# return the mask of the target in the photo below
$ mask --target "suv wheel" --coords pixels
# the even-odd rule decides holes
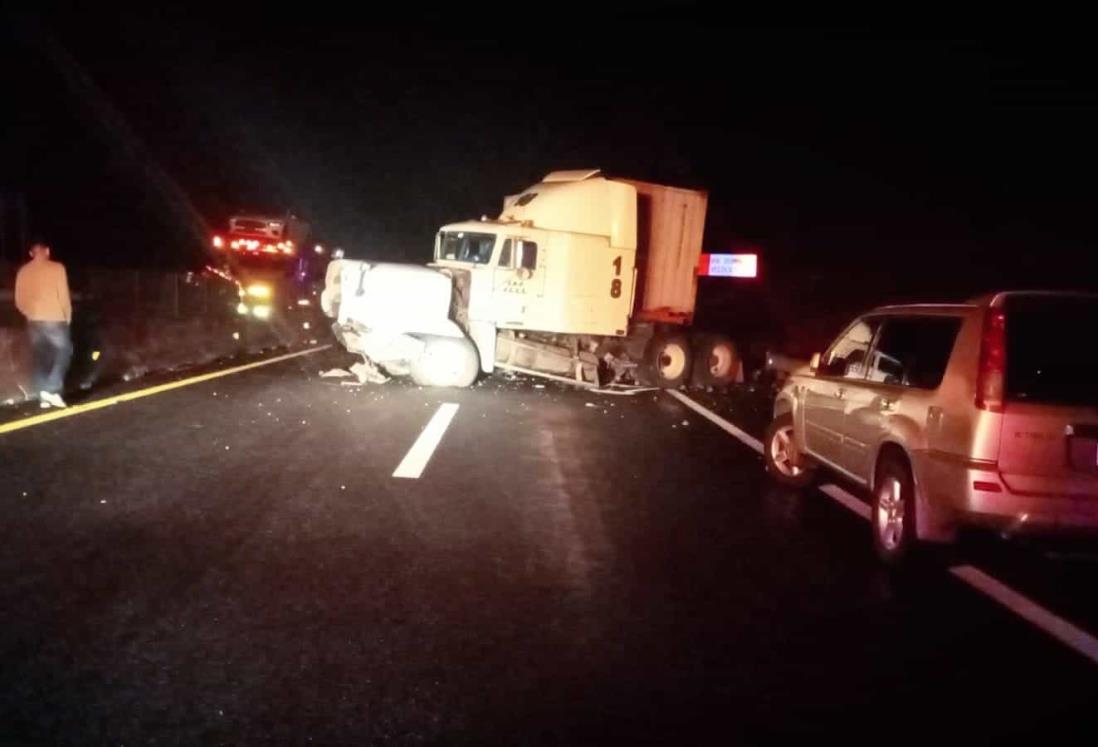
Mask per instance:
[[[888,564],[898,564],[913,554],[917,541],[916,533],[914,484],[909,467],[904,460],[894,456],[885,456],[878,467],[874,490],[871,516],[874,548],[880,558]]]
[[[778,482],[790,487],[801,488],[806,486],[813,480],[815,467],[798,449],[795,440],[792,414],[786,413],[774,419],[766,431],[764,443],[764,456],[767,472]]]

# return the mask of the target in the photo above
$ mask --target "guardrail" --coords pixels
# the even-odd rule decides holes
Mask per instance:
[[[239,299],[236,285],[212,274],[90,268],[68,268],[74,310],[72,328],[74,356],[67,383],[68,389],[89,388],[103,379],[132,378],[150,371],[187,367],[238,354],[309,343],[328,328],[314,306],[281,308],[270,320],[261,321],[240,316],[236,309]],[[29,356],[23,319],[14,307],[12,287],[14,268],[10,264],[0,268],[0,405],[22,402],[29,393]]]

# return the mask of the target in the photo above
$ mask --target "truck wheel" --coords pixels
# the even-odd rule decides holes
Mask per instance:
[[[703,335],[695,340],[695,356],[693,365],[694,381],[701,386],[723,386],[733,383],[736,379],[740,364],[740,356],[737,348],[732,341],[721,335]]]
[[[815,466],[798,450],[794,437],[794,427],[792,413],[786,413],[775,418],[767,429],[764,440],[764,460],[768,474],[778,482],[789,487],[802,488],[810,484],[814,478]]]
[[[650,341],[646,353],[646,367],[653,385],[663,388],[676,388],[689,380],[693,363],[689,339],[683,333],[659,334]]]
[[[475,347],[471,341],[465,338],[430,337],[425,340],[426,344],[423,353],[410,364],[410,375],[414,382],[421,386],[444,387],[467,387],[473,384],[479,372],[479,358]]]
[[[881,560],[892,566],[898,566],[914,553],[918,540],[916,534],[916,502],[914,492],[914,483],[909,467],[903,459],[893,455],[885,455],[879,463],[874,488],[871,514],[874,549]]]

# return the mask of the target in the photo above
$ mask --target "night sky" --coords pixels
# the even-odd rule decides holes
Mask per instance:
[[[1064,25],[1021,24],[997,33],[976,27],[779,29],[725,26],[716,13],[697,5],[598,14],[581,5],[564,5],[546,22],[547,5],[525,7],[536,15],[521,19],[513,4],[494,10],[471,5],[463,15],[429,15],[383,22],[297,12],[102,11],[70,16],[12,15],[4,45],[4,252],[15,253],[12,213],[21,199],[33,233],[47,237],[64,260],[92,264],[187,267],[201,261],[202,220],[217,228],[237,208],[289,208],[311,221],[325,241],[345,245],[353,256],[426,261],[435,229],[445,222],[498,212],[502,197],[559,168],[600,167],[609,173],[709,190],[708,252],[748,243],[760,247],[766,276],[759,287],[779,296],[803,288],[856,305],[894,298],[951,298],[1003,285],[1095,286],[1096,104],[1090,41]]]

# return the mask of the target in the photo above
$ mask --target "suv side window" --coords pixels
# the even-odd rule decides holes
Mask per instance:
[[[940,384],[950,357],[955,339],[959,330],[961,319],[954,317],[889,317],[885,322],[870,357],[869,380],[889,384],[925,389],[936,389]]]
[[[866,372],[866,360],[870,346],[881,323],[880,318],[861,318],[853,324],[831,345],[820,364],[819,373],[826,376],[854,379],[864,379]]]

